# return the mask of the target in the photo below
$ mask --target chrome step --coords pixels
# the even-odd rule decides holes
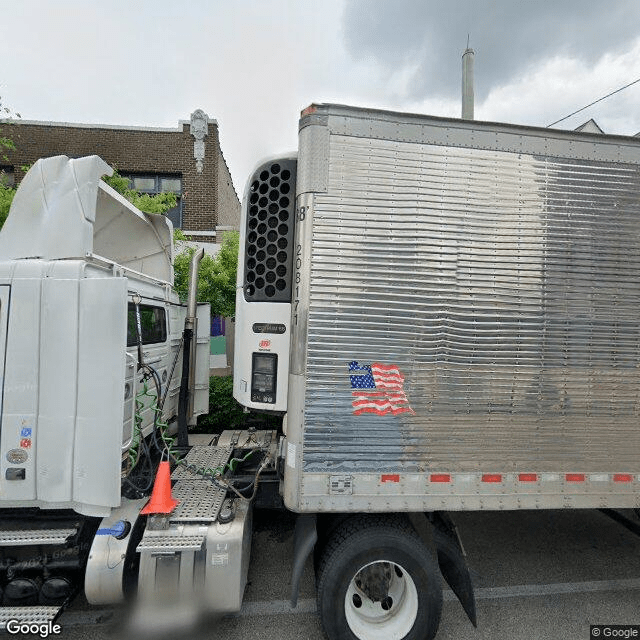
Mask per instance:
[[[45,624],[56,619],[62,608],[59,606],[52,606],[36,605],[34,606],[12,607],[0,607],[0,630],[7,630],[7,624],[11,621],[15,621],[20,624],[38,625]]]
[[[207,528],[201,528],[196,531],[192,529],[185,533],[180,530],[152,531],[146,531],[136,550],[140,552],[144,551],[156,553],[170,553],[176,551],[200,551],[207,533]]]
[[[22,530],[0,530],[0,546],[45,545],[53,545],[65,543],[69,537],[77,533],[77,529],[56,529],[28,530],[24,529]]]

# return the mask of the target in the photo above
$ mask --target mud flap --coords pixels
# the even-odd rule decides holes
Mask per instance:
[[[313,550],[318,539],[316,525],[316,518],[315,514],[310,515],[300,514],[297,518],[295,527],[294,538],[294,558],[292,572],[291,605],[294,609],[297,605],[299,586],[300,581],[307,558]]]
[[[474,591],[464,552],[455,526],[448,514],[444,512],[436,512],[427,515],[434,526],[434,541],[436,546],[438,563],[442,574],[447,583],[456,595],[474,627],[477,627],[477,617]]]

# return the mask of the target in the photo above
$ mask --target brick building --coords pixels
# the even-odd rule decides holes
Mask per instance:
[[[29,166],[39,158],[60,155],[75,157],[97,154],[123,175],[129,177],[131,186],[144,193],[174,191],[178,197],[178,206],[167,214],[174,226],[182,229],[189,239],[204,244],[221,242],[225,231],[239,228],[240,203],[220,147],[217,122],[198,109],[191,116],[190,121],[180,121],[176,129],[13,120],[1,123],[2,135],[14,141],[16,149],[7,151],[7,160],[0,159],[0,170],[4,171],[6,181],[18,184],[24,174],[22,167]]]

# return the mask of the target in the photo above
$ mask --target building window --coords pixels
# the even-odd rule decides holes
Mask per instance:
[[[180,176],[170,175],[138,174],[132,174],[122,173],[123,177],[127,177],[131,188],[142,193],[146,193],[150,195],[169,192],[175,193],[177,197],[177,205],[165,214],[171,221],[174,228],[182,228],[182,180]]]
[[[157,182],[156,177],[134,176],[131,179],[131,186],[138,191],[142,192],[153,193],[158,193]]]
[[[15,185],[15,176],[14,171],[12,166],[0,166],[0,183],[4,186],[13,188]]]
[[[182,192],[181,186],[181,179],[173,177],[161,177],[160,180],[161,192],[173,192],[179,194]]]

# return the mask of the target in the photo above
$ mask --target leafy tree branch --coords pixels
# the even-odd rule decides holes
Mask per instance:
[[[165,192],[157,194],[143,194],[129,187],[129,178],[121,176],[116,169],[111,177],[104,177],[103,180],[122,195],[140,210],[146,213],[163,214],[177,205],[177,197],[175,193],[171,192]]]
[[[198,286],[198,301],[210,303],[212,316],[217,315],[232,318],[235,314],[236,276],[238,261],[239,232],[226,232],[220,251],[214,258],[206,254],[200,264]],[[190,262],[196,248],[188,247],[179,252],[174,259],[175,283],[175,288],[182,300],[186,300],[188,293],[188,281]]]

